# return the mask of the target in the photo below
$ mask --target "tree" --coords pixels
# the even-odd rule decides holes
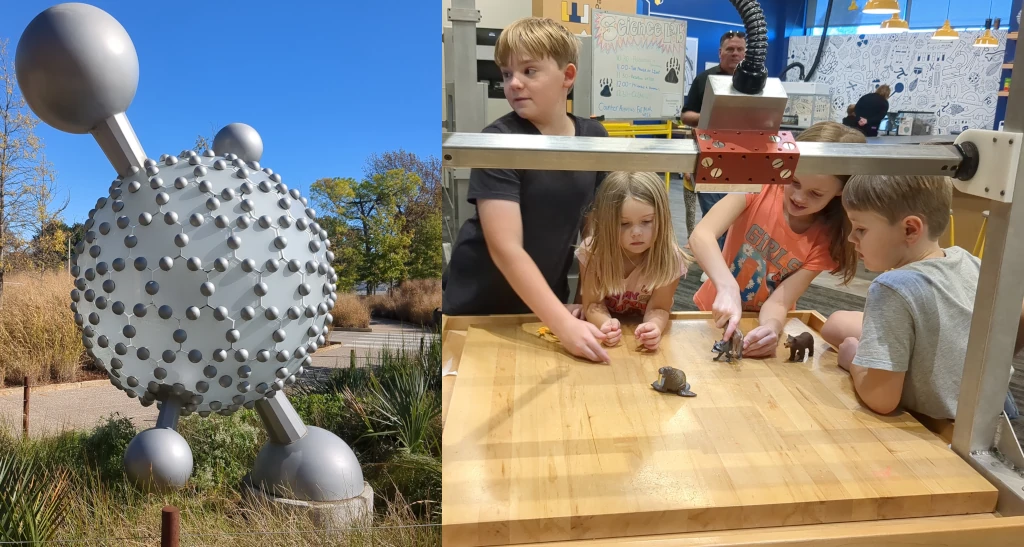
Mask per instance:
[[[310,195],[314,208],[337,218],[339,225],[355,230],[354,234],[347,232],[335,251],[335,265],[337,269],[340,256],[348,256],[349,264],[360,263],[356,268],[360,279],[368,282],[368,293],[373,293],[378,282],[395,284],[407,276],[411,235],[406,229],[406,221],[401,211],[408,206],[408,197],[416,194],[421,183],[418,175],[395,169],[359,181],[349,178],[319,179],[311,185]],[[358,261],[354,259],[353,252],[360,255]]]
[[[369,157],[364,168],[367,179],[397,169],[416,175],[421,181],[417,192],[406,195],[398,207],[398,213],[406,219],[404,231],[412,243],[407,264],[409,276],[413,278],[440,278],[442,266],[441,207],[443,194],[441,180],[442,168],[439,158],[431,156],[425,159],[419,158],[416,154],[400,149],[379,154],[374,154]]]
[[[441,277],[443,265],[442,244],[442,233],[441,210],[435,210],[421,220],[412,235],[409,251],[409,277],[413,279],[436,279]]]
[[[55,182],[55,172],[43,153],[44,144],[33,132],[39,121],[31,114],[17,88],[13,60],[8,55],[6,39],[0,39],[0,119],[0,306],[2,306],[3,276],[8,266],[7,255],[11,250],[23,249],[33,234],[40,233],[48,222],[57,218],[67,205],[67,201],[55,211],[51,211],[50,206],[54,198]]]
[[[336,215],[320,215],[317,222],[327,233],[332,245],[331,247],[335,255],[335,259],[332,265],[338,277],[336,285],[339,291],[348,292],[352,291],[361,279],[363,253],[359,241],[360,231],[342,222]]]
[[[200,154],[208,150],[212,149],[212,139],[209,139],[201,134],[197,136],[195,144],[192,150]]]

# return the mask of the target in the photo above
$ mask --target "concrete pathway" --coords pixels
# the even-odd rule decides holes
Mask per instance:
[[[144,407],[121,391],[113,387],[108,380],[95,380],[70,384],[57,384],[32,388],[30,393],[29,432],[31,438],[54,434],[63,429],[91,429],[108,416],[116,413],[131,419],[140,430],[154,426],[158,413],[156,406]],[[306,377],[318,375],[329,369],[349,366],[351,350],[356,350],[357,366],[364,366],[367,358],[374,355],[384,345],[395,347],[400,345],[410,350],[418,350],[420,337],[430,334],[419,328],[393,321],[373,319],[371,323],[372,332],[334,331],[331,336],[332,345],[313,354],[313,366]],[[23,403],[24,388],[0,389],[0,425],[16,435],[22,435]]]

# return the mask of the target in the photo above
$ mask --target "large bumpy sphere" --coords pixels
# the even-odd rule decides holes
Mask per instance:
[[[145,162],[146,169],[112,183],[109,197],[99,199],[85,224],[85,239],[78,244],[72,273],[76,278],[71,297],[76,322],[83,327],[83,344],[115,385],[147,406],[175,395],[184,403],[184,414],[217,412],[227,415],[264,397],[272,397],[312,363],[311,354],[324,345],[335,297],[331,245],[303,196],[280,181],[281,177],[253,161],[247,163],[229,153],[222,157],[188,151]]]
[[[76,3],[66,3],[51,7],[36,16],[26,28],[17,46],[15,62],[17,80],[22,93],[33,112],[46,123],[60,130],[77,134],[87,133],[105,119],[126,111],[137,90],[139,78],[139,64],[135,48],[126,30],[108,13],[91,5]]]

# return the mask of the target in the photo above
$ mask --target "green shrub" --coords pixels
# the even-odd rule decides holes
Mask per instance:
[[[105,422],[95,428],[84,441],[83,446],[85,452],[83,458],[99,475],[106,482],[115,484],[119,483],[124,484],[125,478],[123,459],[125,451],[128,445],[138,432],[128,417],[114,415],[107,418]]]
[[[237,488],[244,476],[251,470],[260,449],[268,438],[256,412],[249,410],[244,410],[229,416],[213,414],[206,418],[193,414],[180,420],[178,430],[190,446],[193,454],[194,468],[190,481],[196,489],[217,491]]]

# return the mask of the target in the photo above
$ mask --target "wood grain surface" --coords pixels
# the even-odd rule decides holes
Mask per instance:
[[[623,325],[623,343],[610,350],[612,364],[596,364],[571,357],[557,344],[536,336],[539,323],[523,323],[512,316],[481,320],[448,318],[443,360],[458,375],[446,377],[443,446],[443,540],[446,545],[495,545],[594,538],[623,538],[661,534],[994,512],[998,491],[909,414],[880,416],[860,405],[846,372],[836,366],[836,353],[817,335],[822,321],[817,314],[793,312],[785,333],[812,332],[816,341],[814,356],[801,363],[786,362],[790,352],[779,343],[777,358],[714,362],[711,346],[722,334],[703,313],[676,313],[657,353],[637,354],[630,324]],[[697,397],[685,398],[652,390],[658,368],[668,365],[684,370]],[[756,326],[755,318],[741,321],[744,332]]]

